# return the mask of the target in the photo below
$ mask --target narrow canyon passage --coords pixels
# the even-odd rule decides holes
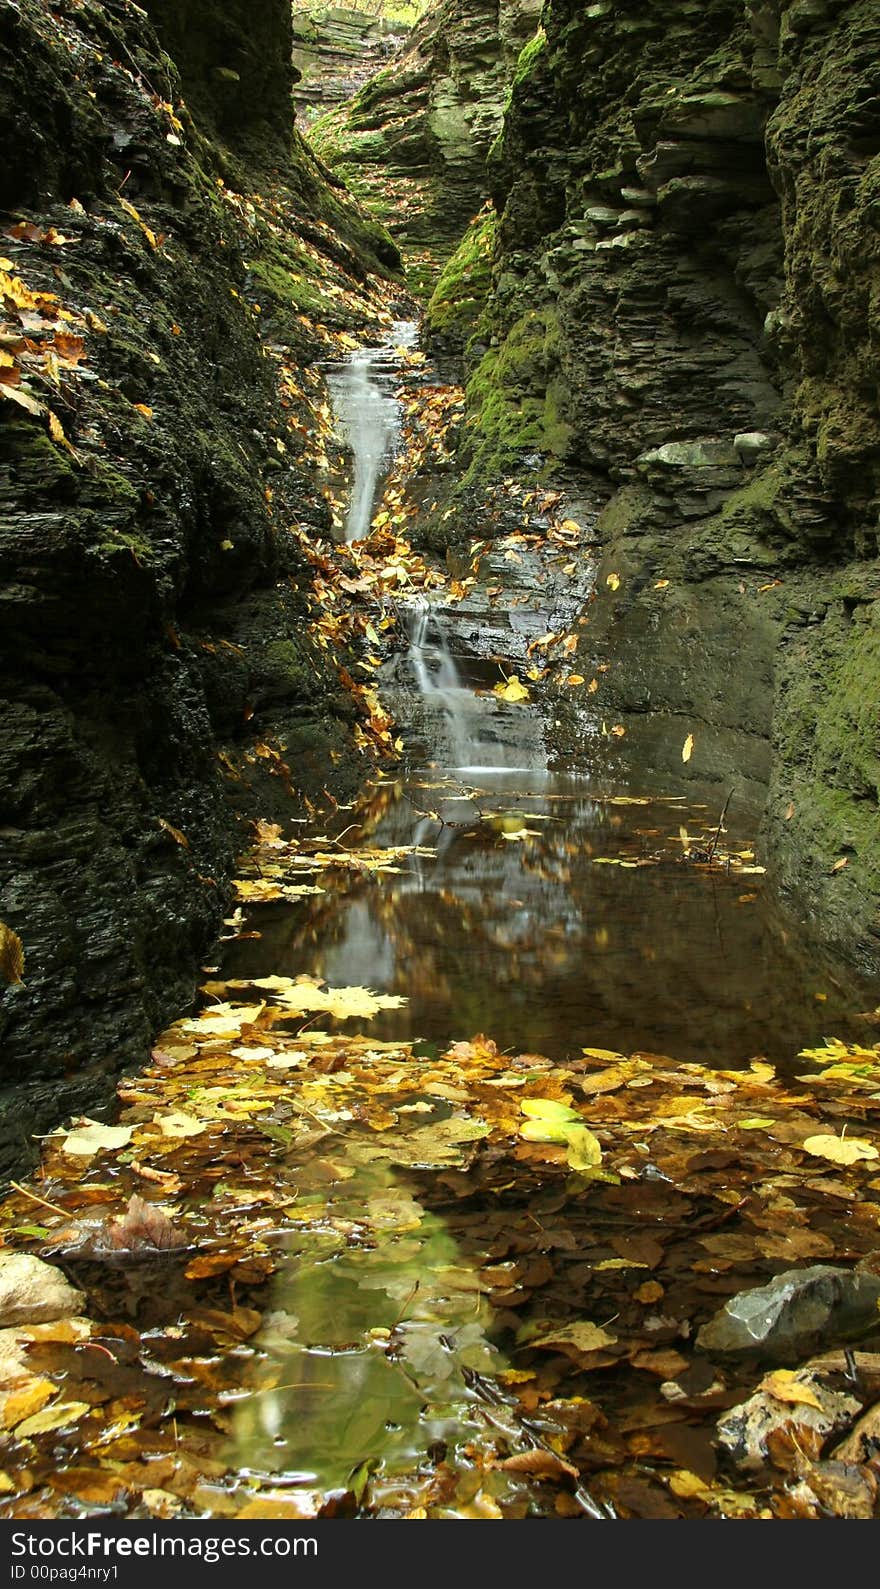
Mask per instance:
[[[0,2],[0,122],[10,154],[0,178],[0,539],[4,715],[0,767],[0,1520],[297,1525],[322,1520],[864,1520],[880,1514],[880,726],[877,242],[880,18],[868,0],[683,0],[660,13],[633,0],[376,0],[377,14],[288,1]]]

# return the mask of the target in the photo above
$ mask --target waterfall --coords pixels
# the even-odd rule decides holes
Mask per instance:
[[[471,743],[469,719],[473,711],[474,696],[463,682],[454,658],[450,652],[442,619],[426,601],[412,603],[405,611],[409,638],[408,661],[426,712],[439,719],[443,729],[442,742],[438,747],[451,767],[460,767],[468,762]]]
[[[417,324],[408,322],[395,322],[387,344],[355,350],[343,363],[327,368],[327,382],[340,434],[352,456],[353,472],[350,502],[344,532],[346,543],[362,539],[368,535],[376,502],[377,491],[397,448],[401,426],[401,406],[394,391],[399,371],[393,348],[411,346],[417,335]]]
[[[405,670],[417,690],[419,702],[419,736],[432,763],[461,775],[479,775],[547,772],[543,714],[523,706],[501,703],[491,687],[498,675],[494,664],[465,656],[457,660],[450,647],[447,615],[427,600],[412,599],[401,608],[409,642],[405,659]]]

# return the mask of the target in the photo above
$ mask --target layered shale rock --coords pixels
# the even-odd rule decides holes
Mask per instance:
[[[628,0],[554,1],[514,83],[503,135],[490,164],[497,216],[490,268],[492,294],[475,295],[475,318],[460,331],[471,361],[466,454],[472,483],[527,463],[592,481],[605,551],[583,659],[610,662],[599,702],[607,712],[632,714],[631,727],[660,765],[678,766],[686,733],[696,735],[695,774],[769,784],[772,847],[784,884],[821,917],[825,934],[874,967],[878,962],[880,703],[876,553],[880,494],[880,333],[876,310],[880,184],[880,104],[875,93],[880,17],[869,0],[680,0],[660,10]]]
[[[316,149],[411,253],[426,249],[447,254],[488,194],[486,159],[501,129],[507,95],[523,45],[537,28],[541,0],[442,0],[417,25],[403,50],[355,96],[351,103],[322,119],[310,132]]]
[[[180,46],[184,88],[144,11],[125,0],[0,1],[0,116],[5,154],[0,181],[7,233],[0,241],[4,400],[0,401],[0,544],[4,731],[0,739],[0,917],[22,938],[25,983],[0,989],[0,1167],[9,1168],[66,1109],[109,1097],[116,1072],[143,1059],[154,1031],[191,998],[198,963],[228,904],[228,874],[243,840],[230,811],[235,801],[261,815],[290,789],[324,784],[331,752],[341,783],[358,776],[349,750],[353,703],[307,634],[306,574],[288,524],[328,526],[307,442],[315,418],[294,394],[296,369],[323,354],[312,320],[364,326],[377,311],[370,271],[396,260],[392,246],[323,176],[304,144],[290,135],[290,17],[283,0],[248,15],[244,5],[150,4],[167,42]],[[248,793],[261,768],[273,774],[252,802]],[[279,391],[280,361],[292,372],[286,396]]]
[[[333,109],[351,99],[368,80],[382,70],[406,42],[409,28],[383,16],[339,6],[297,11],[293,15],[293,62],[297,77],[294,92],[295,106],[303,124],[307,127],[315,116]]]

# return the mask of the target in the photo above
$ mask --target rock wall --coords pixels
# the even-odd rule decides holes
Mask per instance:
[[[294,11],[293,17],[293,62],[297,77],[294,99],[297,114],[306,127],[317,116],[345,103],[405,45],[409,27],[383,16],[341,5]]]
[[[354,705],[306,630],[305,572],[289,524],[327,528],[330,514],[317,486],[310,433],[317,423],[304,368],[326,352],[314,323],[369,325],[391,289],[368,275],[397,259],[390,242],[327,182],[300,139],[290,137],[289,16],[282,0],[248,17],[240,4],[150,6],[170,42],[183,47],[184,74],[202,118],[187,109],[179,77],[143,11],[126,0],[0,1],[0,201],[8,214],[0,244],[0,590],[4,733],[0,737],[0,916],[24,941],[24,986],[0,986],[0,1169],[9,1168],[64,1111],[109,1097],[116,1072],[143,1059],[153,1033],[191,999],[198,963],[228,905],[228,875],[246,836],[231,816],[235,805],[256,816],[325,781],[332,751],[340,786],[358,777],[349,741]],[[258,95],[268,131],[252,154],[249,129],[225,94]]]
[[[508,90],[522,47],[537,26],[542,0],[440,0],[414,29],[404,49],[347,104],[316,123],[310,134],[319,153],[412,255],[425,247],[440,255],[448,254],[488,194],[486,158],[501,129]]]
[[[471,331],[467,454],[471,481],[497,476],[528,456],[590,488],[599,506],[603,559],[580,671],[600,657],[611,663],[598,704],[623,715],[661,765],[678,766],[685,734],[695,734],[694,774],[769,782],[768,845],[783,883],[820,922],[824,934],[875,969],[880,959],[880,670],[877,553],[880,453],[877,206],[880,198],[880,104],[876,90],[880,13],[869,0],[680,0],[661,9],[628,0],[552,0],[540,38],[519,71],[491,173],[498,218],[490,299]]]

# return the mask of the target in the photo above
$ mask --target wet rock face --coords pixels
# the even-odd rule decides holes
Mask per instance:
[[[143,11],[127,5],[0,6],[0,127],[5,151],[0,186],[12,219],[33,221],[38,240],[3,237],[15,273],[74,312],[86,349],[80,372],[64,371],[51,401],[69,447],[50,436],[45,418],[0,401],[0,641],[4,727],[0,747],[0,915],[25,943],[24,985],[0,988],[0,1174],[33,1155],[34,1137],[70,1110],[109,1101],[118,1070],[142,1061],[153,1033],[191,998],[199,961],[225,910],[229,872],[241,843],[231,807],[250,805],[246,752],[260,738],[284,740],[300,786],[323,783],[331,747],[342,784],[356,775],[347,757],[350,702],[305,638],[304,570],[285,524],[325,525],[307,466],[277,444],[289,429],[257,327],[267,320],[276,342],[296,346],[303,364],[316,356],[303,325],[260,284],[261,319],[247,299],[267,241],[244,206],[251,155],[213,141],[219,115],[198,125],[182,102],[180,81]],[[273,90],[270,80],[288,10],[266,6],[263,105],[285,118],[273,192],[290,197],[294,223],[334,249],[354,288],[376,262],[369,227],[325,180],[289,130],[290,62]],[[244,8],[211,6],[212,26],[200,39],[207,85],[223,17],[238,36]],[[261,816],[272,808],[275,778],[257,802]],[[249,23],[252,70],[262,31]],[[197,61],[186,59],[198,104]],[[245,60],[233,68],[256,90]],[[62,243],[38,241],[54,225]],[[173,8],[194,23],[199,7]]]
[[[212,0],[145,0],[164,50],[172,57],[180,73],[187,101],[204,126],[215,129],[230,146],[283,159],[289,147],[291,112],[291,55],[293,44],[291,8],[284,0],[262,0],[257,18],[251,0],[224,0],[220,6]]]
[[[669,744],[695,715],[713,742],[719,727],[765,749],[748,763],[769,777],[768,820],[782,883],[802,907],[821,913],[828,939],[875,971],[880,963],[876,910],[880,889],[880,699],[876,661],[877,585],[874,564],[880,520],[880,328],[872,311],[880,245],[874,220],[880,186],[880,116],[876,94],[880,17],[876,5],[828,0],[679,0],[661,10],[628,0],[586,6],[557,0],[545,16],[546,41],[518,76],[490,170],[498,216],[492,294],[473,339],[466,438],[472,474],[498,477],[535,450],[590,478],[607,505],[598,525],[608,554],[600,574],[621,573],[621,593],[594,609],[584,648],[616,663],[607,680],[615,712],[641,715],[660,708],[675,720]],[[671,663],[706,631],[697,690]],[[732,619],[735,643],[716,630],[712,609]],[[735,770],[736,757],[716,763],[719,780]],[[661,576],[675,598],[653,595]]]

